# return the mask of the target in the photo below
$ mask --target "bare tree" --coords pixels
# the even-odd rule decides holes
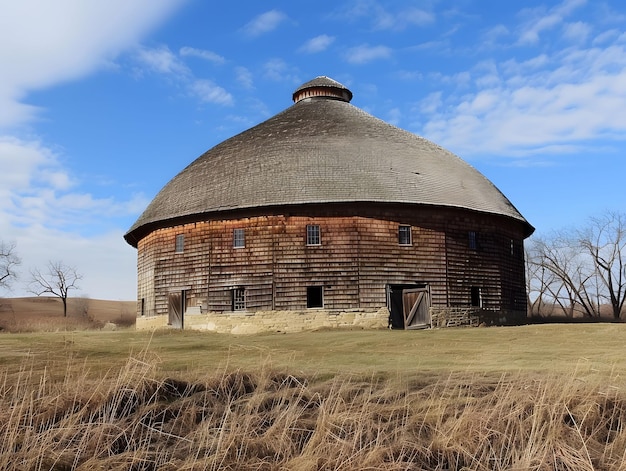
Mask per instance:
[[[534,309],[551,303],[559,308],[571,318],[577,311],[586,316],[593,317],[600,316],[602,305],[610,305],[613,317],[619,320],[626,304],[626,213],[607,212],[600,216],[590,218],[586,224],[580,228],[557,232],[548,237],[532,239],[527,252],[527,280],[529,296],[529,305]]]
[[[605,298],[611,306],[613,317],[619,319],[626,300],[626,214],[612,212],[608,212],[602,216],[591,218],[589,224],[578,232],[578,242],[580,247],[590,258],[594,266],[598,291],[601,297]]]
[[[539,246],[535,239],[531,239],[525,246],[526,286],[528,312],[530,316],[539,315],[543,315],[546,310],[546,306],[548,286],[552,283],[552,279],[553,275],[542,266],[540,257]]]
[[[582,312],[586,316],[590,317],[599,316],[599,304],[595,280],[595,271],[593,265],[581,251],[577,240],[569,236],[567,232],[557,232],[546,238],[534,238],[533,243],[533,249],[529,254],[527,261],[531,268],[527,270],[527,274],[535,277],[527,282],[539,285],[539,293],[544,299],[544,303],[550,302],[561,309],[568,317],[573,317],[576,311]]]
[[[0,288],[4,288],[7,289],[11,287],[11,283],[17,278],[16,268],[20,265],[21,261],[14,251],[16,246],[14,242],[6,243],[4,241],[0,241]]]
[[[31,280],[29,284],[29,291],[38,296],[45,294],[50,294],[61,299],[63,303],[64,317],[67,317],[67,300],[69,291],[73,289],[79,289],[77,282],[82,279],[82,275],[80,275],[74,267],[68,266],[59,261],[53,262],[48,262],[47,271],[44,273],[37,269],[31,270]]]

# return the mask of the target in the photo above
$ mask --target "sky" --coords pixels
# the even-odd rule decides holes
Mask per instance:
[[[292,105],[291,96],[298,85],[325,74],[351,89],[354,105],[387,122],[427,138],[460,156],[494,182],[541,235],[557,229],[582,225],[592,215],[608,211],[623,211],[626,205],[626,5],[616,0],[511,1],[491,0],[320,0],[314,3],[289,1],[99,0],[0,0],[0,242],[13,243],[22,262],[13,289],[0,295],[25,296],[30,271],[55,260],[74,267],[83,277],[75,294],[96,299],[129,300],[136,299],[136,252],[122,237],[161,188],[195,158],[222,141],[261,122]]]

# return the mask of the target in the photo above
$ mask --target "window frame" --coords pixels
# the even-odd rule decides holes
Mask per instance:
[[[319,224],[306,224],[306,246],[321,246],[321,228]]]
[[[184,253],[185,239],[185,235],[181,233],[182,234],[177,234],[175,238],[175,253]]]
[[[479,233],[476,231],[469,231],[468,234],[468,248],[471,250],[477,251],[479,246],[478,241],[479,237]]]
[[[398,244],[401,246],[413,246],[412,233],[412,225],[398,225]],[[408,240],[407,238],[408,235]]]
[[[245,229],[241,228],[237,228],[233,229],[233,248],[245,248]]]
[[[246,311],[246,292],[245,288],[241,287],[237,287],[232,289],[231,290],[231,311],[235,312]]]

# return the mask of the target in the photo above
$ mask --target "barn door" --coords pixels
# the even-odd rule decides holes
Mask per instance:
[[[428,284],[399,284],[397,285],[387,285],[386,289],[387,293],[387,304],[390,314],[390,327],[394,329],[411,329],[428,327],[431,323],[429,310],[430,306],[430,292]]]
[[[416,329],[428,327],[430,324],[430,314],[429,310],[430,306],[430,298],[428,289],[426,287],[422,288],[408,289],[402,289],[402,299],[404,319],[404,329]]]
[[[185,300],[184,291],[179,292],[172,292],[168,293],[168,324],[174,328],[183,329],[183,316],[185,305],[184,307]]]

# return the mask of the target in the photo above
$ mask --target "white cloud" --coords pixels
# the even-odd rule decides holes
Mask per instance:
[[[121,202],[108,198],[95,198],[92,194],[79,190],[79,182],[62,167],[57,154],[37,141],[20,140],[11,136],[0,136],[0,166],[8,170],[0,174],[0,212],[5,222],[22,226],[36,226],[59,227],[63,225],[85,225],[89,223],[98,226],[107,222],[100,220],[104,216],[117,217],[132,214],[136,211],[135,195],[130,202]],[[143,205],[146,200],[142,198]]]
[[[28,187],[37,172],[42,166],[57,165],[55,156],[50,150],[45,148],[39,142],[26,142],[12,136],[0,136],[0,166],[3,170],[0,174],[0,191],[8,191],[16,189]],[[0,205],[5,200],[0,198]]]
[[[523,15],[527,18],[521,28],[519,39],[519,44],[535,44],[539,42],[541,34],[554,28],[564,22],[566,18],[578,8],[585,4],[587,0],[565,0],[547,11],[542,7],[524,10]]]
[[[423,73],[416,71],[403,70],[399,70],[393,74],[400,80],[414,81],[423,79]]]
[[[80,292],[93,293],[101,297],[113,299],[134,299],[135,275],[134,259],[118,230],[112,230],[118,219],[133,216],[146,207],[148,200],[144,195],[131,195],[128,200],[120,201],[110,198],[98,198],[79,189],[78,183],[62,166],[58,154],[36,140],[21,140],[12,136],[0,136],[0,167],[6,170],[0,174],[0,233],[2,237],[17,243],[16,251],[22,260],[21,277],[15,285],[12,295],[27,295],[24,286],[30,268],[43,266],[49,260],[61,260],[74,266],[86,276]],[[85,233],[85,228],[89,228],[89,234]]]
[[[304,45],[299,48],[299,51],[310,54],[322,52],[326,50],[335,40],[335,37],[324,34],[310,39],[306,41]]]
[[[187,56],[197,57],[219,65],[225,63],[225,58],[214,52],[207,50],[200,49],[189,47],[182,47],[180,50],[180,56]]]
[[[269,60],[263,65],[264,77],[276,81],[287,81],[293,83],[299,83],[300,81],[296,69],[290,66],[283,60],[279,58],[274,58]]]
[[[590,25],[581,21],[569,23],[564,26],[563,33],[563,37],[569,41],[576,43],[585,43],[590,35],[592,31]]]
[[[509,36],[510,32],[508,28],[504,25],[498,24],[485,32],[482,36],[482,41],[483,45],[494,46],[499,45],[501,40]]]
[[[162,45],[155,48],[140,47],[137,51],[136,58],[140,63],[151,71],[161,74],[169,74],[179,76],[183,78],[191,75],[191,70],[166,46]]]
[[[82,0],[60,0],[53,2],[43,2],[39,0],[22,0],[14,2],[4,2],[2,9],[2,25],[0,31],[0,104],[0,126],[16,125],[34,119],[37,109],[22,103],[28,92],[38,90],[81,77],[105,65],[120,52],[133,45],[150,29],[161,22],[182,0],[113,0],[105,2],[86,2]]]
[[[419,109],[421,114],[432,115],[438,112],[439,109],[442,104],[442,92],[433,92],[426,96],[426,98],[422,99],[419,104]]]
[[[25,93],[19,92],[3,93],[0,90],[0,129],[23,124],[32,121],[43,111],[38,107],[19,102],[24,98]]]
[[[380,45],[378,46],[370,46],[365,44],[348,49],[345,55],[347,62],[354,64],[364,64],[376,60],[390,58],[393,50],[388,47]]]
[[[202,79],[196,78],[191,70],[166,46],[163,45],[155,48],[149,48],[143,47],[138,49],[136,57],[139,62],[149,70],[175,79],[180,84],[188,90],[189,95],[194,96],[204,103],[211,103],[219,105],[228,106],[233,105],[233,98],[231,94],[222,87],[207,79]],[[202,52],[208,52],[195,49],[192,51],[186,50],[184,55],[191,55],[202,56]]]
[[[370,21],[373,29],[378,30],[403,30],[411,26],[423,26],[434,22],[435,18],[434,14],[426,10],[413,7],[390,10],[387,4],[372,0],[355,0],[351,2],[337,14],[337,17],[343,21],[354,21],[363,18]]]
[[[222,105],[233,105],[233,96],[221,87],[213,83],[212,81],[204,79],[199,79],[193,81],[190,87],[192,91],[202,102],[219,104]]]
[[[620,36],[621,32],[616,29],[612,29],[607,31],[602,32],[592,39],[592,44],[595,46],[600,46],[604,44],[609,43],[613,41]]]
[[[253,78],[251,72],[245,67],[240,66],[235,68],[236,80],[241,86],[246,89],[254,89]]]
[[[432,13],[416,8],[408,8],[392,14],[381,12],[375,19],[375,28],[380,29],[403,30],[411,26],[423,26],[432,23],[434,20],[434,16]]]
[[[278,10],[271,10],[259,15],[252,20],[243,27],[243,31],[247,36],[256,37],[274,30],[283,22],[288,19],[287,15]]]
[[[423,111],[432,113],[422,131],[425,136],[463,155],[489,154],[518,156],[541,152],[547,154],[586,146],[589,141],[600,138],[608,143],[612,139],[621,140],[626,130],[626,120],[621,119],[626,103],[626,50],[618,45],[606,49],[568,50],[550,55],[542,55],[521,64],[509,61],[503,64],[482,65],[471,71],[475,91],[448,97],[445,106],[423,107]]]

